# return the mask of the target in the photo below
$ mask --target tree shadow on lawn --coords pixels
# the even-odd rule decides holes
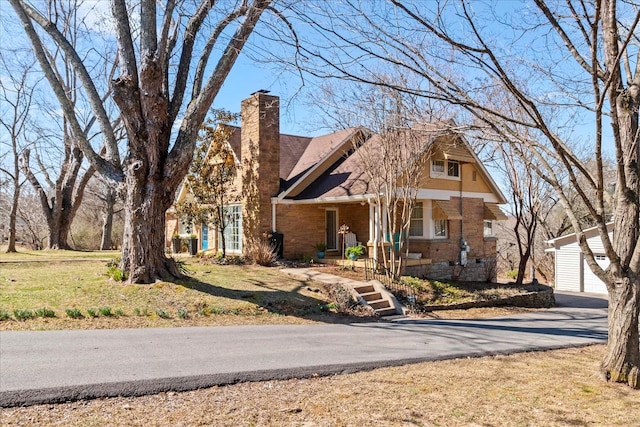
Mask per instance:
[[[287,278],[298,283],[293,289],[285,291],[263,281],[251,279],[244,281],[255,287],[261,288],[264,290],[250,289],[233,289],[208,283],[189,276],[171,281],[175,284],[216,297],[245,301],[253,304],[257,307],[261,307],[270,313],[297,317],[327,323],[354,323],[379,321],[379,317],[331,311],[329,305],[332,302],[323,287],[329,286],[292,278]],[[306,295],[302,292],[306,290],[310,294],[318,295]],[[248,311],[247,316],[253,315]]]

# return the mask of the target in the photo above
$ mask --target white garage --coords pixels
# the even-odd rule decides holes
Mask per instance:
[[[549,247],[546,251],[555,253],[555,290],[562,291],[584,292],[606,294],[607,292],[606,286],[590,269],[577,243],[575,233],[574,233],[546,241]],[[597,263],[604,269],[609,265],[609,260],[604,253],[604,248],[596,227],[588,229],[584,230],[589,246],[593,252]],[[612,239],[612,232],[613,222],[606,225],[609,230],[609,235]]]

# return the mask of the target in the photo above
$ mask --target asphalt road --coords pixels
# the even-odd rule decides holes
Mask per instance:
[[[435,360],[567,347],[607,342],[607,300],[593,295],[556,294],[557,308],[505,318],[478,320],[422,320],[400,319],[391,322],[286,326],[278,325],[178,328],[155,329],[0,332],[0,407],[26,405],[111,396],[135,396],[167,391],[181,391],[245,381],[309,377]]]

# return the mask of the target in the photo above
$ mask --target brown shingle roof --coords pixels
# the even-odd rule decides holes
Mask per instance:
[[[373,135],[355,151],[344,156],[307,188],[295,197],[296,200],[302,200],[322,197],[327,198],[351,196],[370,194],[373,190],[370,185],[369,173],[365,170],[366,164],[375,164],[376,156],[383,156],[383,151],[380,147],[381,141],[379,135]],[[422,151],[428,147],[434,134],[430,133],[421,134]],[[404,143],[413,147],[417,145],[400,138],[397,142],[398,146]],[[357,152],[361,150],[367,150],[366,161]],[[399,154],[410,156],[409,150],[401,150]]]
[[[280,134],[280,169],[279,174],[280,178],[284,180],[290,175],[291,171],[297,163],[307,148],[310,142],[313,138],[309,137]],[[238,160],[241,161],[241,128],[236,126],[228,126],[234,130],[230,137],[229,142]]]
[[[312,138],[309,143],[307,148],[299,159],[287,178],[288,181],[303,173],[332,151],[348,137],[355,130],[352,128],[346,129],[329,134]]]

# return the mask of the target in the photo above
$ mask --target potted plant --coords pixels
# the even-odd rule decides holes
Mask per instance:
[[[180,236],[178,233],[174,233],[174,235],[172,237],[172,245],[173,253],[179,253],[181,250],[181,241]]]
[[[312,247],[318,252],[316,254],[318,259],[323,259],[325,256],[325,252],[327,248],[327,246],[325,243],[319,242]]]
[[[189,238],[188,244],[189,252],[190,255],[196,255],[196,254],[198,250],[198,242],[197,235],[195,234],[191,234]]]
[[[364,255],[365,251],[366,248],[362,245],[355,245],[357,246],[353,246],[346,248],[345,253],[345,254],[349,259],[353,260],[357,260],[360,256]]]

